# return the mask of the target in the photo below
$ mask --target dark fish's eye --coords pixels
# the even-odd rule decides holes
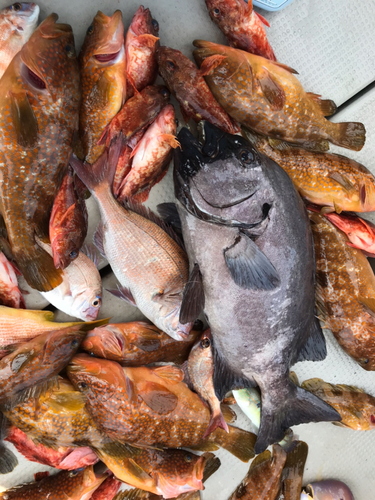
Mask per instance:
[[[96,307],[100,307],[101,303],[101,298],[100,296],[96,296],[96,297],[92,302],[92,306]]]
[[[220,14],[220,10],[218,8],[214,8],[216,9],[213,9],[213,13],[215,17],[218,17]]]
[[[176,68],[176,66],[173,61],[169,60],[168,59],[167,64],[168,69],[173,70],[177,69]]]
[[[92,24],[87,30],[87,34],[90,35],[92,34],[94,30],[94,26]]]
[[[78,255],[78,252],[76,250],[72,250],[74,251],[71,251],[69,255],[71,259],[75,259]]]
[[[192,460],[192,455],[190,454],[185,454],[184,459],[187,463],[190,463]]]
[[[16,11],[20,11],[22,10],[22,6],[21,3],[16,3],[12,5],[11,8]]]
[[[80,344],[79,343],[77,339],[73,339],[75,340],[72,340],[71,345],[74,349],[76,347]]]
[[[239,156],[241,162],[247,164],[252,163],[250,162],[254,160],[254,156],[251,152],[247,150],[242,150]]]
[[[205,349],[209,348],[211,346],[211,342],[209,338],[205,337],[203,338],[202,339],[200,343],[201,347]]]
[[[156,19],[152,19],[152,25],[155,31],[159,31],[159,24],[157,20]]]

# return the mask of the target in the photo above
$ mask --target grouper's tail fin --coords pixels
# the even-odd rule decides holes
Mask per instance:
[[[109,149],[106,149],[94,164],[85,163],[73,156],[70,160],[70,164],[73,168],[80,179],[92,193],[94,193],[102,189],[107,189],[111,190],[116,169],[121,152],[122,146],[122,136],[112,143]]]
[[[47,292],[55,288],[62,283],[62,271],[55,268],[52,257],[35,242],[30,242],[27,248],[23,248],[21,252],[14,252],[14,256],[16,260],[17,265],[28,284],[35,289],[42,292]]]
[[[341,417],[339,413],[329,405],[319,398],[288,381],[288,392],[277,407],[270,397],[262,397],[261,419],[258,437],[255,447],[255,454],[261,453],[270,445],[276,443],[282,440],[287,429],[292,426],[304,423],[327,421],[340,421]]]
[[[332,126],[334,126],[334,132],[330,140],[335,144],[342,147],[352,150],[356,151],[360,151],[363,147],[365,143],[366,137],[366,131],[365,127],[362,123],[358,122],[345,122],[341,123],[332,123]]]
[[[219,427],[209,436],[208,441],[220,446],[243,462],[247,462],[255,456],[254,447],[256,439],[256,435],[252,433],[230,425],[228,426],[229,434]]]

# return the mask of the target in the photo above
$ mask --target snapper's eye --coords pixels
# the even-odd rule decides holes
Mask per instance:
[[[240,161],[245,164],[249,164],[254,160],[254,156],[251,152],[247,150],[244,150],[240,152],[239,157]]]
[[[216,9],[213,9],[213,14],[215,17],[219,17],[220,15],[220,10],[218,8],[214,8]]]
[[[92,306],[96,307],[100,307],[101,303],[101,298],[100,296],[96,296],[94,300],[92,302]]]
[[[20,11],[22,10],[22,6],[21,3],[16,3],[11,6],[12,10],[16,11]]]
[[[70,252],[69,256],[71,259],[75,259],[78,255],[78,252],[75,250],[74,250]]]

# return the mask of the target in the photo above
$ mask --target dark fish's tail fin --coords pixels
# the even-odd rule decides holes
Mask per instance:
[[[18,464],[18,462],[17,458],[13,452],[7,448],[2,444],[0,446],[0,474],[7,474],[13,471]]]
[[[208,440],[223,448],[243,462],[247,462],[255,456],[254,447],[256,439],[256,435],[247,431],[232,426],[228,426],[229,434],[220,428],[217,428],[214,433],[209,436]]]
[[[111,190],[116,169],[122,147],[122,139],[121,137],[113,142],[109,149],[106,149],[104,152],[93,165],[81,162],[79,159],[73,156],[70,160],[70,164],[73,168],[80,179],[92,193],[97,191],[102,188]]]
[[[42,292],[47,292],[55,288],[62,283],[62,271],[55,268],[52,257],[44,250],[34,242],[30,242],[30,245],[27,246],[27,251],[25,248],[14,253],[17,264],[24,278],[31,287]]]
[[[335,126],[335,131],[330,140],[335,144],[342,147],[352,150],[356,151],[360,151],[363,147],[365,143],[366,137],[366,131],[365,127],[362,123],[356,122],[343,122],[345,123],[331,124]]]
[[[262,396],[261,420],[258,437],[255,447],[255,454],[261,453],[270,445],[276,443],[283,439],[286,430],[291,426],[304,423],[326,421],[341,421],[341,415],[329,405],[314,395],[296,386],[288,380],[288,393],[283,398],[278,406],[273,405],[270,399],[268,403]]]

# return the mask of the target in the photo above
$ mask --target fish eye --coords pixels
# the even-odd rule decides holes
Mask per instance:
[[[192,460],[192,455],[190,454],[185,454],[184,459],[187,463],[190,463]]]
[[[159,24],[157,20],[156,19],[152,19],[152,25],[155,30],[155,31],[159,31]]]
[[[364,364],[368,364],[369,363],[369,359],[368,358],[364,360]]]
[[[96,355],[92,352],[90,352],[89,355],[93,357]]]
[[[211,342],[209,338],[205,337],[201,340],[200,344],[202,348],[206,349],[210,347],[211,346]]]
[[[73,339],[75,340],[72,340],[71,345],[74,349],[76,347],[80,344],[79,343],[77,339]]]
[[[84,390],[86,390],[88,387],[87,383],[83,382],[80,382],[78,385],[79,389]]]
[[[18,11],[22,10],[22,6],[21,3],[16,3],[12,5],[11,8],[16,11]]]
[[[67,52],[67,56],[70,58],[74,57],[75,55],[75,51],[74,47],[70,46],[72,45],[67,44],[65,47],[65,51]]]
[[[69,256],[71,259],[75,259],[78,255],[78,252],[76,250],[72,250],[74,251],[70,252]]]
[[[169,92],[166,88],[163,88],[161,91],[161,95],[164,97],[169,97],[170,93]]]
[[[96,307],[100,307],[101,303],[101,298],[100,296],[96,296],[96,297],[92,302],[92,306]]]
[[[74,477],[78,475],[79,471],[80,470],[72,470],[74,471],[70,471],[69,476],[70,477]]]
[[[254,159],[254,155],[249,151],[247,150],[243,150],[242,152],[241,150],[239,157],[241,162],[246,164],[250,164]]]
[[[94,26],[92,24],[87,30],[87,34],[90,35],[92,34],[94,30]]]
[[[167,64],[168,69],[175,70],[176,68],[176,66],[173,61],[169,60],[168,59]]]
[[[179,122],[178,118],[175,118],[175,123],[177,128],[179,126]]]
[[[213,13],[215,17],[218,17],[220,14],[220,10],[218,8],[214,8],[216,9],[213,9]]]

